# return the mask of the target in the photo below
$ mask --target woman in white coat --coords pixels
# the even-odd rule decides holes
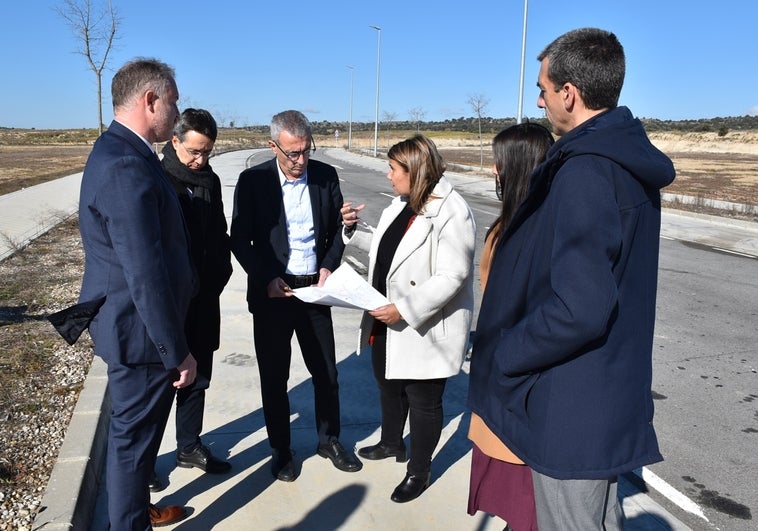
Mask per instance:
[[[473,312],[473,263],[475,244],[475,223],[468,205],[444,177],[445,165],[433,142],[421,134],[392,146],[388,153],[390,170],[387,175],[398,195],[383,212],[374,233],[356,231],[359,212],[365,206],[346,203],[342,209],[345,241],[369,251],[369,282],[389,300],[390,304],[364,313],[360,329],[359,351],[371,346],[373,371],[379,387],[382,417],[381,438],[377,444],[359,449],[358,454],[365,459],[376,460],[393,457],[400,462],[407,460],[403,434],[406,418],[410,418],[410,456],[405,477],[390,496],[393,501],[401,503],[415,499],[429,486],[432,455],[439,441],[443,422],[442,397],[447,378],[459,373],[466,351]]]

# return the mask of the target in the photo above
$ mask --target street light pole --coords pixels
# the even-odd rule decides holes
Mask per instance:
[[[377,62],[376,85],[376,93],[375,116],[374,148],[372,156],[377,157],[378,133],[379,103],[380,59],[381,27],[371,25],[369,26],[377,31]]]
[[[524,0],[524,15],[523,19],[522,42],[521,63],[520,74],[519,97],[518,101],[517,124],[521,124],[522,120],[523,101],[524,83],[525,55],[526,44],[527,22],[528,0]]]
[[[354,67],[350,65],[346,66],[350,71],[350,94],[349,117],[348,145],[348,150],[351,150],[352,144],[352,123],[353,101],[353,83]]]

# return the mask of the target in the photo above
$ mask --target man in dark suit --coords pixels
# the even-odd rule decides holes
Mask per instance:
[[[106,469],[110,530],[142,530],[179,521],[187,515],[183,507],[171,506],[160,509],[151,505],[148,485],[175,392],[191,384],[195,380],[196,363],[188,348],[184,330],[185,317],[195,284],[186,231],[177,197],[150,144],[169,139],[178,114],[177,103],[178,96],[173,69],[161,62],[150,59],[138,59],[123,66],[113,77],[112,92],[115,119],[95,144],[85,167],[80,192],[79,221],[85,255],[85,266],[80,301],[105,300],[88,327],[97,353],[107,364],[111,408]]]
[[[209,447],[203,444],[200,437],[204,416],[205,392],[211,381],[214,350],[219,348],[221,323],[219,298],[232,273],[231,254],[223,205],[221,182],[209,163],[218,132],[216,121],[208,110],[189,108],[183,111],[174,129],[174,136],[163,148],[162,166],[174,185],[189,232],[192,259],[198,276],[199,288],[189,307],[185,327],[188,344],[197,363],[197,377],[193,384],[176,392],[176,466],[187,468],[196,467],[207,473],[215,474],[226,473],[231,469],[231,464],[214,456]],[[161,486],[151,482],[151,490]]]
[[[309,157],[315,149],[310,122],[301,112],[290,110],[275,115],[272,120],[270,146],[275,155],[274,159],[241,172],[236,188],[231,233],[232,251],[248,275],[247,303],[254,318],[254,342],[260,376],[263,407],[269,442],[272,448],[272,475],[282,481],[294,481],[297,475],[290,446],[290,412],[287,390],[291,356],[291,338],[296,334],[305,363],[313,379],[319,455],[330,459],[339,470],[357,472],[363,466],[352,452],[345,449],[339,441],[340,413],[334,337],[330,307],[303,302],[292,296],[292,289],[315,284],[321,285],[340,263],[344,245],[339,235],[343,200],[336,171],[333,167]]]

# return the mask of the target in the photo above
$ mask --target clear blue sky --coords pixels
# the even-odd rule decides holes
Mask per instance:
[[[225,125],[232,120],[238,125],[268,124],[272,114],[288,108],[300,109],[312,120],[348,121],[350,106],[350,64],[353,68],[353,121],[373,122],[375,113],[377,34],[369,25],[381,26],[380,121],[388,112],[405,121],[411,108],[422,108],[428,121],[475,115],[466,100],[477,93],[490,100],[484,114],[500,118],[517,116],[524,0],[453,0],[299,1],[261,3],[248,0],[161,2],[137,0],[113,0],[122,18],[121,37],[104,73],[104,122],[111,120],[110,81],[117,67],[135,56],[157,57],[176,68],[181,106],[207,107]],[[630,107],[635,116],[677,120],[758,114],[758,29],[758,2],[754,0],[725,0],[701,3],[681,0],[574,0],[565,4],[550,0],[529,0],[523,116],[544,116],[536,106],[537,55],[553,38],[576,27],[595,26],[615,32],[627,51],[627,76],[620,103]],[[59,128],[97,127],[95,77],[82,56],[73,53],[79,43],[53,8],[63,4],[60,0],[5,1],[0,22],[0,48],[5,56],[0,73],[0,127]]]

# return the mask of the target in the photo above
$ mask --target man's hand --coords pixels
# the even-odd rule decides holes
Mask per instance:
[[[276,277],[270,281],[267,287],[267,294],[269,298],[276,298],[289,297],[293,296],[291,287],[282,279],[280,277]]]
[[[331,271],[330,270],[325,268],[321,268],[319,271],[319,277],[317,285],[317,287],[323,287],[324,283],[329,276],[331,275]]]
[[[179,379],[173,382],[173,386],[177,389],[181,389],[190,385],[195,381],[197,370],[197,364],[195,359],[192,354],[189,354],[179,366],[175,367],[179,374]]]

